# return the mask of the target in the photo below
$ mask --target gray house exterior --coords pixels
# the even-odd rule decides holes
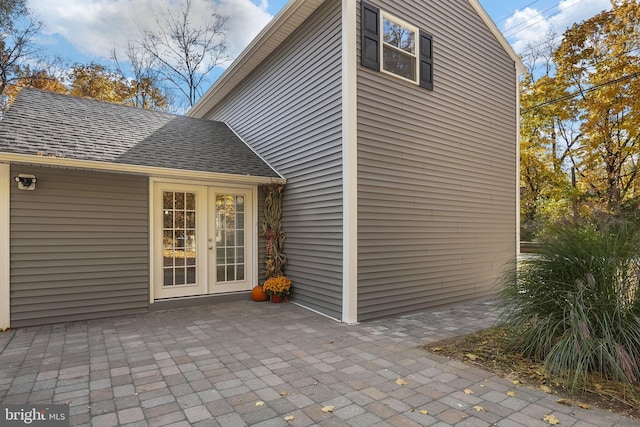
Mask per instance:
[[[290,2],[189,112],[190,116],[226,122],[287,180],[283,226],[286,231],[287,275],[294,281],[293,301],[347,323],[490,296],[504,264],[516,258],[518,238],[518,78],[524,66],[476,0],[437,0],[426,2],[403,0],[306,0]],[[394,39],[394,29],[402,30],[406,38]]]
[[[17,327],[130,314],[174,306],[177,300],[200,303],[235,297],[244,299],[259,279],[258,234],[260,184],[284,179],[257,155],[224,123],[172,115],[24,88],[0,124],[0,297],[0,327]],[[34,176],[36,180],[33,190],[27,190],[14,180],[21,176]]]
[[[292,302],[348,323],[491,296],[504,263],[515,260],[518,237],[518,81],[523,65],[476,0],[436,0],[425,2],[402,0],[291,0],[184,117],[147,111],[25,88],[0,124],[0,327],[17,327],[137,313],[176,306],[248,297],[249,290],[262,280],[259,230],[262,195],[261,184],[286,181],[283,226],[287,236],[285,274],[293,280]]]

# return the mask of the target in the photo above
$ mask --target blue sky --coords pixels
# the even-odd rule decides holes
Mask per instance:
[[[169,7],[175,6],[176,0],[28,0],[29,7],[44,24],[44,29],[38,41],[44,51],[62,56],[70,63],[84,63],[95,62],[108,64],[111,50],[124,52],[128,41],[139,36],[141,28],[148,28],[154,24],[154,16],[158,16]],[[561,33],[570,25],[588,18],[611,6],[609,0],[479,0],[482,5],[518,53],[526,52],[528,44],[534,43],[549,31]],[[229,16],[229,45],[232,52],[237,55],[285,4],[288,0],[192,0],[196,17],[205,17],[210,12],[214,1],[220,14]],[[120,53],[119,58],[125,58],[124,53]]]

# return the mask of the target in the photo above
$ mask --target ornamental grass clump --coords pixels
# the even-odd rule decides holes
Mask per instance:
[[[640,240],[636,221],[615,221],[561,227],[541,238],[540,252],[522,261],[505,275],[504,286],[500,296],[503,309],[501,320],[516,331],[513,341],[514,349],[544,363],[549,373],[563,380],[571,392],[586,386],[589,374],[594,373],[606,378],[630,385],[640,380]]]
[[[291,284],[291,280],[284,276],[278,276],[276,277],[272,277],[264,282],[263,289],[267,294],[271,296],[275,295],[283,297],[289,295],[290,291]]]

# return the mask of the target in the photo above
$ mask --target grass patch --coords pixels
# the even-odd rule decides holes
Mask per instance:
[[[522,386],[538,389],[555,396],[562,403],[585,408],[596,407],[618,413],[636,419],[640,418],[640,385],[636,384],[631,385],[618,381],[607,380],[594,373],[588,374],[578,389],[567,389],[566,378],[560,378],[552,375],[546,370],[543,362],[538,362],[522,353],[513,350],[511,343],[514,331],[504,327],[496,327],[465,336],[452,338],[423,346],[426,351],[486,370],[511,381],[515,387]]]

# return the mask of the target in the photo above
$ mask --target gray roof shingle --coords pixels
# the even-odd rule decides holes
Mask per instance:
[[[278,174],[248,147],[225,123],[174,115],[26,88],[21,92],[12,106],[0,122],[0,152],[48,156],[122,164],[273,178],[279,178]]]

